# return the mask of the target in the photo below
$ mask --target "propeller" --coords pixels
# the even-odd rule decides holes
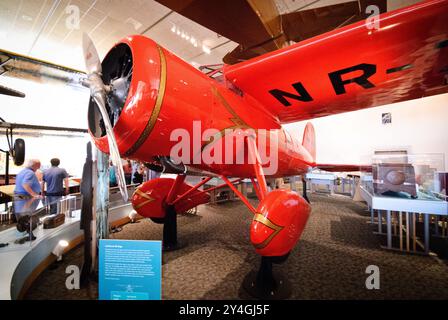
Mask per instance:
[[[124,202],[128,202],[128,195],[126,185],[124,172],[116,140],[113,132],[113,128],[111,124],[106,106],[106,95],[111,91],[111,87],[104,84],[101,76],[102,68],[100,60],[96,49],[90,37],[85,32],[83,35],[83,51],[88,77],[82,84],[90,89],[91,96],[97,105],[103,119],[109,146],[109,151],[112,162],[116,169],[118,185]]]
[[[25,94],[21,92],[4,86],[0,85],[0,94],[6,95],[23,98],[25,97]]]

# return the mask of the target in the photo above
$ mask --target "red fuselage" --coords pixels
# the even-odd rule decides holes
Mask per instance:
[[[200,134],[209,129],[223,130],[228,129],[273,129],[266,138],[266,146],[270,145],[271,138],[278,139],[278,169],[274,176],[296,175],[307,171],[314,163],[314,159],[298,140],[288,134],[281,126],[278,120],[273,117],[255,100],[249,96],[240,94],[235,90],[230,88],[230,84],[212,79],[168,51],[160,47],[152,40],[142,36],[126,37],[122,42],[131,48],[134,63],[132,80],[126,102],[114,129],[120,153],[124,157],[144,162],[153,162],[156,156],[169,156],[172,149],[180,140],[171,141],[170,136],[174,130],[183,129],[187,131],[192,140],[198,133],[193,131],[193,122],[200,123]],[[254,177],[253,165],[247,163],[237,164],[236,157],[237,152],[247,152],[247,146],[245,150],[237,149],[241,146],[233,139],[234,160],[226,164],[220,163],[216,164],[196,163],[197,155],[212,147],[207,141],[196,142],[190,141],[190,166],[198,169],[228,176]],[[101,151],[108,152],[107,137],[92,137]]]
[[[219,133],[226,129],[279,129],[264,141],[258,144],[258,150],[269,150],[272,140],[278,141],[278,150],[274,156],[278,161],[278,169],[272,176],[284,176],[301,174],[315,164],[314,132],[301,143],[281,128],[281,124],[383,105],[447,92],[448,66],[448,25],[445,20],[448,13],[448,0],[431,0],[381,15],[378,19],[378,28],[371,30],[364,20],[296,44],[232,66],[224,66],[222,82],[209,77],[149,39],[142,36],[126,37],[121,43],[129,47],[133,57],[133,74],[125,103],[114,129],[120,152],[123,157],[152,163],[155,157],[168,156],[179,141],[170,138],[175,130],[184,129],[190,136],[187,164],[198,169],[228,176],[253,177],[253,166],[249,164],[237,164],[236,159],[225,164],[198,163],[194,158],[202,152],[206,153],[217,141],[197,141],[193,126],[195,121],[201,125],[199,136],[209,129],[216,129]],[[95,144],[103,151],[108,152],[107,137],[94,137]],[[234,156],[246,151],[247,147],[235,144],[230,147]],[[262,131],[257,131],[258,135],[263,136]]]

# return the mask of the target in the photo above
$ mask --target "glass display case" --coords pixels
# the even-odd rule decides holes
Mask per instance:
[[[15,197],[11,202],[0,204],[0,260],[1,258],[1,253],[13,250],[29,250],[41,241],[51,238],[68,226],[72,225],[80,220],[80,215],[82,200],[81,194],[72,194],[67,196],[48,196],[43,198]],[[118,208],[129,205],[123,203],[119,187],[109,188],[109,195],[108,204],[109,208]],[[128,185],[128,194],[132,195],[138,185]]]
[[[372,168],[371,172],[364,172],[361,180],[363,186],[367,188],[372,194],[377,195],[403,198],[442,201],[447,201],[446,182],[446,175],[444,165],[445,163],[444,154],[411,154],[394,152],[396,153],[387,153],[375,154],[372,158]]]
[[[63,197],[48,197],[40,199],[14,197],[12,202],[0,204],[0,261],[2,261],[0,271],[0,299],[16,299],[20,296],[28,278],[36,269],[51,263],[62,260],[65,253],[78,244],[83,241],[83,232],[80,228],[82,198],[80,194],[73,194]],[[123,203],[119,188],[109,188],[109,198],[107,202],[109,209],[108,221],[112,223],[116,221],[121,221],[124,217],[128,217],[131,210],[131,203]],[[131,194],[135,191],[136,185],[130,185],[127,192]]]
[[[29,249],[35,244],[39,237],[42,238],[51,235],[51,231],[56,229],[65,223],[69,219],[75,219],[75,211],[79,209],[80,204],[79,197],[71,195],[63,197],[44,197],[43,199],[26,197],[21,198],[15,197],[14,201],[2,204],[0,208],[0,253],[5,251]]]

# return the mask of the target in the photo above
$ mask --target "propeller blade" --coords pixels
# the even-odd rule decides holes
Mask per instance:
[[[101,62],[98,55],[97,51],[93,42],[87,33],[83,33],[83,51],[87,72],[89,74],[96,73],[100,74],[102,71]]]
[[[25,96],[25,94],[21,92],[4,86],[0,85],[0,94],[7,95],[11,96],[24,98]]]
[[[83,85],[88,86],[90,89],[91,95],[98,107],[102,116],[106,130],[109,147],[109,152],[112,162],[116,169],[117,179],[118,185],[124,202],[128,202],[128,196],[124,172],[119,151],[107,110],[105,101],[106,91],[110,90],[103,82],[101,75],[102,69],[100,60],[96,49],[93,42],[87,34],[83,32],[83,50],[86,67],[88,75],[88,79],[83,82]]]
[[[105,101],[105,97],[104,92],[96,92],[93,97],[101,113],[105,125],[106,131],[109,147],[109,151],[112,162],[116,169],[117,179],[118,185],[124,202],[128,202],[128,194],[126,186],[125,176],[117,144],[109,118],[106,108]]]

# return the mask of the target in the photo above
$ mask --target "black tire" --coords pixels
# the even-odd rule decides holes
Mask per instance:
[[[155,223],[160,224],[164,224],[165,220],[164,218],[149,218]]]
[[[22,139],[16,139],[14,143],[13,157],[14,163],[16,166],[20,166],[24,163],[25,157],[25,141]]]

